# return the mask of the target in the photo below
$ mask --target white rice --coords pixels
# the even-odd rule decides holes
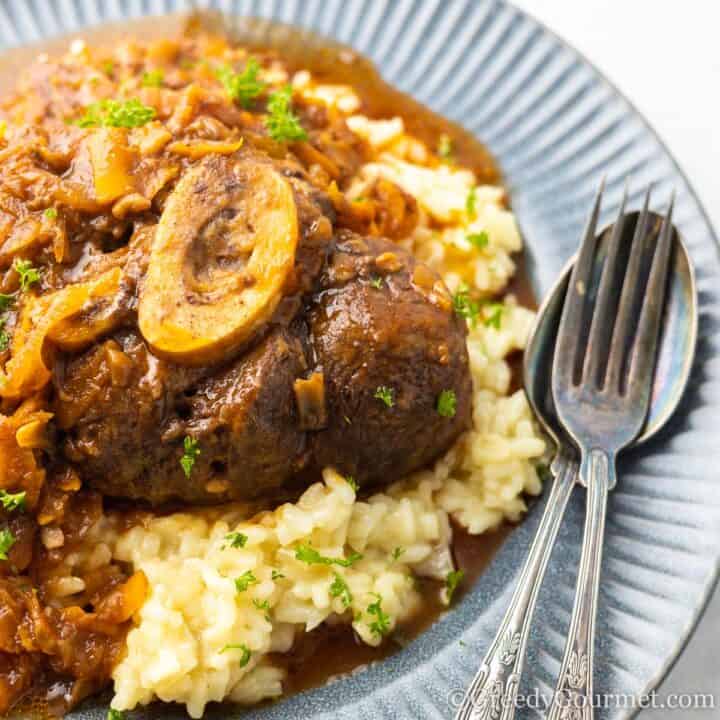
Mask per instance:
[[[525,346],[533,315],[509,297],[504,301],[499,328],[489,327],[481,321],[469,331],[468,346],[473,383],[473,428],[432,468],[396,482],[385,491],[360,502],[350,484],[329,467],[298,501],[242,523],[227,519],[211,522],[195,515],[178,513],[130,529],[113,542],[113,556],[146,573],[151,594],[137,615],[127,641],[127,654],[114,670],[114,709],[128,710],[156,699],[185,704],[191,717],[200,718],[207,703],[224,699],[250,704],[282,694],[283,670],[272,665],[267,653],[289,652],[296,636],[326,622],[351,624],[363,642],[373,645],[421,606],[413,575],[443,579],[452,568],[450,515],[472,534],[484,533],[506,519],[517,521],[526,508],[523,496],[541,491],[535,464],[545,450],[522,391],[508,395],[512,375],[506,355]],[[405,133],[401,118],[376,121],[355,114],[347,119],[351,127],[375,148],[378,157],[360,171],[354,187],[357,195],[374,176],[388,177],[417,198],[422,222],[407,243],[415,253],[439,271],[453,291],[464,281],[486,292],[500,292],[515,271],[510,254],[522,248],[514,217],[504,206],[502,188],[476,188],[476,216],[467,217],[466,197],[475,184],[473,173],[449,165],[425,166],[428,149]],[[300,91],[352,114],[360,104],[349,86],[317,86],[307,73],[293,78]],[[304,562],[295,555],[305,545],[327,558],[350,558],[354,552],[363,556],[349,566]],[[466,241],[466,235],[483,231],[488,234],[488,245],[479,251]],[[225,537],[232,530],[248,537],[244,547],[230,547]],[[234,581],[250,571],[253,580],[240,592]],[[429,229],[429,220],[444,224],[439,232]]]

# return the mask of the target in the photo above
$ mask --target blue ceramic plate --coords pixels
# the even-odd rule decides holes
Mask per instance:
[[[614,217],[625,177],[631,173],[637,194],[652,180],[658,197],[666,197],[674,186],[678,193],[675,217],[696,266],[700,300],[700,341],[690,388],[679,411],[660,437],[625,460],[619,485],[610,501],[597,641],[596,692],[640,694],[656,686],[682,649],[714,585],[720,557],[720,496],[717,492],[717,430],[720,426],[720,305],[720,262],[716,237],[698,201],[671,155],[633,107],[582,57],[537,22],[511,6],[490,0],[269,0],[257,2],[224,0],[211,5],[229,13],[271,18],[310,29],[350,45],[373,60],[389,82],[472,131],[490,147],[504,171],[529,250],[532,274],[538,295],[543,296],[577,244],[583,221],[601,175],[607,174],[605,221]],[[400,653],[351,677],[269,707],[248,712],[224,707],[209,712],[210,717],[279,718],[449,718],[476,669],[511,595],[521,563],[543,508],[538,503],[527,520],[512,533],[486,573],[454,609]],[[539,602],[525,688],[549,693],[555,683],[571,608],[583,517],[583,494],[573,497]],[[103,22],[190,9],[182,0],[4,0],[0,5],[0,48],[31,43]],[[179,709],[159,708],[136,713],[133,717],[185,717]],[[105,717],[106,708],[85,706],[73,716],[96,720]],[[600,718],[628,718],[634,711],[618,708],[601,710]]]

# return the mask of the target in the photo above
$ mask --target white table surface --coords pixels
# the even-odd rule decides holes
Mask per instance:
[[[720,1],[713,0],[516,0],[516,4],[546,24],[592,61],[635,105],[665,141],[694,186],[716,229],[720,231],[720,73],[720,53],[718,49],[718,35],[720,31]],[[720,593],[716,592],[690,643],[658,690],[658,701],[671,693],[715,693],[714,709],[679,710],[655,709],[641,712],[638,720],[720,720]]]

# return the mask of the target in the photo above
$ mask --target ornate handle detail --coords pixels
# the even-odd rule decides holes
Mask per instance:
[[[580,475],[587,487],[586,514],[582,551],[575,600],[568,638],[552,706],[547,715],[547,720],[593,720],[593,661],[594,633],[598,594],[608,490],[615,486],[615,458],[603,451],[594,449],[583,454],[580,470]]]
[[[553,463],[552,470],[555,478],[541,522],[507,612],[479,670],[465,696],[462,704],[456,715],[456,720],[511,720],[515,713],[516,697],[523,664],[532,616],[537,596],[565,509],[577,476],[577,462],[568,452],[561,450]]]

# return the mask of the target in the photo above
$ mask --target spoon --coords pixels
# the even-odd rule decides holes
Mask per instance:
[[[509,720],[514,716],[518,689],[535,602],[569,497],[578,479],[578,462],[572,443],[564,439],[553,403],[550,381],[555,343],[563,304],[574,259],[570,259],[540,308],[524,356],[523,374],[525,390],[530,404],[547,435],[553,440],[558,451],[550,468],[554,479],[541,521],[508,609],[456,716],[456,720],[468,720],[479,717],[499,717]],[[687,384],[693,363],[698,327],[697,293],[693,268],[681,237],[676,230],[673,254],[673,265],[669,282],[649,411],[644,427],[633,446],[646,442],[661,430],[677,407]],[[612,228],[611,224],[600,232],[598,264],[604,259]],[[663,217],[650,212],[650,223],[659,229]],[[628,226],[636,224],[639,212],[627,215]]]

